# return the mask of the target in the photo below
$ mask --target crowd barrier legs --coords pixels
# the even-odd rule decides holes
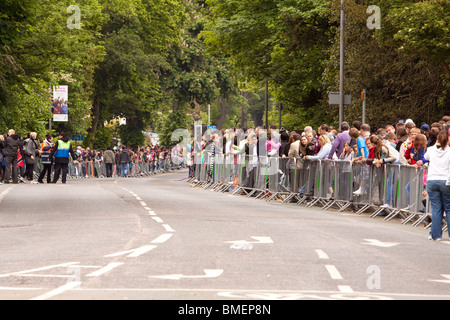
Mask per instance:
[[[350,209],[358,215],[368,212],[372,218],[382,215],[384,220],[389,221],[400,216],[402,224],[410,223],[414,226],[424,225],[429,228],[427,219],[430,215],[430,208],[429,201],[422,194],[425,188],[424,175],[424,169],[394,164],[388,164],[378,167],[372,164],[358,164],[343,160],[305,161],[300,158],[261,157],[244,155],[234,155],[224,156],[220,154],[214,157],[204,156],[201,163],[195,163],[192,167],[193,177],[189,180],[194,186],[219,192],[229,192],[233,194],[240,194],[248,198],[261,199],[268,201],[279,201],[283,203],[294,203],[308,207],[319,206],[324,210],[335,208],[339,213]]]

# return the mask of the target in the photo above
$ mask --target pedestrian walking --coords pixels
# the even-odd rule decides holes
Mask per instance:
[[[7,136],[2,136],[1,140],[2,139],[4,147],[5,170],[5,174],[4,183],[9,183],[12,178],[12,182],[16,184],[19,182],[17,162],[19,151],[22,151],[23,147],[23,142],[19,135],[16,135],[14,129],[10,129]]]
[[[47,174],[47,183],[51,183],[51,171],[53,160],[50,156],[54,146],[53,139],[53,137],[49,134],[47,134],[46,137],[41,146],[41,161],[43,165],[43,168],[39,176],[38,181],[40,183],[44,183],[43,180],[44,179],[46,174]]]
[[[55,166],[54,177],[52,183],[57,183],[58,180],[61,173],[62,172],[61,180],[63,184],[66,183],[67,174],[68,170],[69,158],[70,155],[75,162],[76,160],[76,156],[72,148],[70,141],[64,133],[61,133],[58,140],[50,154],[50,159],[55,158]]]
[[[440,240],[442,237],[442,222],[445,211],[447,219],[447,227],[450,227],[450,148],[448,144],[449,139],[447,130],[441,130],[438,135],[437,142],[434,146],[428,148],[424,156],[425,160],[429,160],[429,164],[427,178],[427,191],[431,205],[432,217],[431,231],[429,237],[430,240]],[[450,237],[450,229],[448,229],[449,235]]]
[[[126,177],[128,173],[129,164],[131,163],[131,158],[129,153],[126,147],[124,146],[122,146],[118,158],[118,162],[120,166],[121,173],[121,177]]]

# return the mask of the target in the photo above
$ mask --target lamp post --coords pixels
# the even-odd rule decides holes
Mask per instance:
[[[344,120],[344,43],[345,29],[344,31],[345,21],[344,0],[341,0],[341,6],[340,29],[340,88],[339,95],[340,93],[339,114],[339,126]]]

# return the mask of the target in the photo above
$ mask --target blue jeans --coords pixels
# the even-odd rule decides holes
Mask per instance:
[[[450,226],[450,186],[447,186],[445,180],[427,180],[427,191],[430,202],[432,214],[432,221],[431,230],[430,234],[433,239],[438,239],[442,237],[442,222],[444,211],[446,214],[447,222],[447,226]],[[448,231],[450,237],[450,227]]]
[[[127,175],[128,171],[128,163],[126,164],[120,164],[121,176],[121,177],[125,177]]]

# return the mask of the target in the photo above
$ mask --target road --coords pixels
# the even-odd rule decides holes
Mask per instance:
[[[194,188],[184,180],[187,173],[178,171],[144,178],[90,179],[69,179],[67,184],[13,185],[0,185],[0,299],[69,300],[116,299],[202,300],[244,299],[267,300],[290,299],[298,300],[397,299],[450,299],[450,241],[433,242],[426,239],[428,231],[423,228],[351,213],[342,213],[260,200]]]

